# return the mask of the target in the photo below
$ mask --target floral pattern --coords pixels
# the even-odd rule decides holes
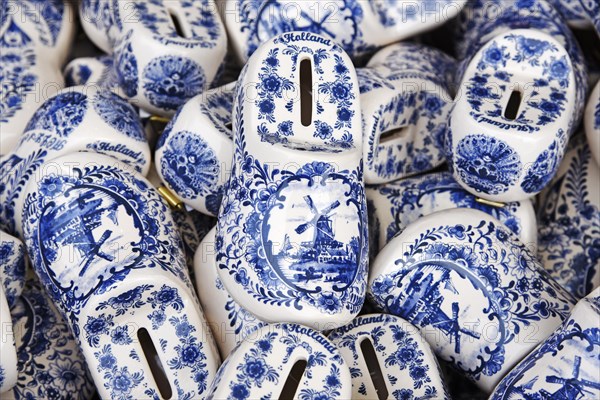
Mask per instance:
[[[514,238],[507,228],[500,226],[491,218],[479,218],[471,223],[466,221],[468,212],[456,210],[452,220],[463,220],[465,224],[454,222],[439,226],[431,220],[431,226],[420,233],[392,264],[393,272],[382,271],[372,279],[369,293],[378,306],[385,311],[403,318],[428,332],[437,331],[442,336],[426,336],[437,355],[474,381],[496,381],[493,377],[502,376],[506,368],[507,359],[519,358],[515,351],[521,351],[520,335],[538,321],[544,321],[544,330],[552,329],[552,323],[557,325],[567,318],[575,300],[547,274],[532,254]],[[481,330],[490,328],[491,323],[498,334],[492,339]],[[468,211],[474,219],[485,214]],[[397,240],[410,240],[400,235]]]
[[[563,155],[562,151],[565,147],[567,140],[564,130],[560,129],[559,134],[559,139],[552,142],[550,146],[540,154],[532,166],[527,170],[526,174],[521,183],[521,187],[525,193],[538,193],[547,186],[555,175],[559,167]]]
[[[25,132],[38,129],[49,130],[63,138],[67,138],[77,127],[82,122],[88,107],[88,99],[86,95],[79,92],[72,91],[58,94],[47,101],[35,112],[25,129]]]
[[[152,59],[144,69],[142,83],[145,95],[153,106],[168,110],[175,110],[189,99],[203,90],[206,84],[206,78],[202,67],[192,60],[188,58],[180,56],[163,56]]]
[[[125,134],[129,137],[139,141],[145,141],[146,137],[144,129],[136,111],[132,106],[120,97],[109,91],[99,90],[94,98],[93,105],[94,109],[103,120],[116,130]]]
[[[515,182],[520,175],[522,167],[519,155],[509,144],[502,140],[482,134],[468,135],[457,144],[454,164],[456,170],[463,181],[478,192],[496,195],[506,192]]]
[[[0,282],[3,286],[4,293],[9,307],[12,307],[16,302],[22,291],[25,284],[25,271],[26,265],[25,246],[17,238],[11,237],[3,232],[0,232]]]
[[[130,39],[133,31],[130,31],[123,36],[114,50],[115,58],[114,62],[116,79],[120,87],[128,97],[135,97],[138,92],[138,66],[137,59],[133,52],[132,45]]]

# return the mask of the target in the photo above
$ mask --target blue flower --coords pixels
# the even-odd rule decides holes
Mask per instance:
[[[501,48],[496,45],[496,43],[493,43],[484,53],[484,61],[489,64],[491,64],[495,66],[502,63],[504,59],[504,54]]]
[[[346,83],[342,81],[336,81],[331,87],[331,93],[333,97],[339,101],[344,101],[350,99],[352,95],[351,84]]]
[[[195,332],[195,328],[186,321],[188,320],[184,320],[176,325],[176,335],[181,338],[183,338],[188,337],[194,330]]]
[[[48,372],[53,379],[53,383],[64,391],[74,394],[79,392],[85,383],[84,376],[85,378],[84,367],[80,361],[75,361],[69,358],[61,359],[59,358],[50,364]]]
[[[270,99],[265,99],[258,101],[257,105],[258,105],[261,114],[270,114],[274,112],[275,108],[275,103]]]
[[[203,359],[203,354],[200,345],[196,343],[189,343],[183,346],[182,346],[179,352],[179,356],[182,363],[189,366],[193,366],[199,361]]]
[[[274,74],[264,76],[262,80],[261,87],[262,88],[272,95],[279,96],[281,93],[283,85],[283,81],[278,75]]]
[[[293,129],[292,131],[293,123],[293,122],[288,120],[288,121],[281,122],[278,126],[278,130],[280,134],[287,137],[293,135]]]
[[[128,371],[127,367],[125,367],[115,373],[110,381],[110,386],[113,391],[113,394],[118,395],[124,395],[128,394],[135,385],[134,380],[132,376]]]
[[[235,399],[243,400],[248,398],[250,394],[249,390],[248,389],[245,384],[244,384],[238,383],[240,384],[233,384],[231,387],[231,397]]]
[[[132,339],[128,333],[127,328],[126,326],[120,326],[118,327],[117,327],[113,330],[111,335],[111,339],[114,344],[121,345],[127,345],[132,343]]]
[[[63,181],[62,177],[59,177],[53,174],[51,174],[43,179],[40,186],[40,192],[44,195],[52,198],[59,194],[63,192]]]
[[[142,285],[133,289],[129,290],[109,299],[108,303],[115,309],[129,309],[134,306],[141,298],[143,289]]]
[[[109,350],[108,352],[104,352],[100,355],[98,357],[100,368],[110,370],[115,366],[117,362],[116,358]]]
[[[263,339],[258,342],[258,346],[263,353],[267,353],[268,352],[272,349],[272,342],[266,339]]]
[[[354,115],[354,111],[344,107],[337,109],[337,117],[339,121],[344,122],[349,122]]]
[[[102,316],[99,317],[89,317],[85,325],[84,324],[84,329],[87,333],[91,335],[108,334],[109,322]]]
[[[448,232],[450,235],[456,237],[456,238],[461,240],[465,238],[465,234],[466,228],[462,225],[461,226],[460,224],[449,227]]]
[[[260,358],[252,357],[248,356],[245,361],[245,365],[243,369],[245,375],[251,379],[258,382],[262,382],[264,375],[268,372],[268,367],[264,359]]]
[[[408,389],[401,389],[393,392],[394,398],[398,400],[412,400],[414,399],[413,392],[412,390]]]
[[[144,69],[143,87],[146,95],[153,106],[169,110],[174,110],[183,104],[190,98],[201,92],[206,82],[203,70],[200,66],[190,59],[179,56],[163,56],[152,59]]]
[[[331,126],[324,122],[320,121],[315,121],[316,130],[313,136],[325,140],[331,138],[331,137],[333,133],[333,129]]]
[[[329,293],[324,293],[319,297],[318,302],[319,307],[326,312],[332,314],[336,313],[341,307],[341,303],[339,299],[333,294]]]
[[[159,303],[163,305],[168,305],[181,300],[180,299],[177,290],[177,289],[163,285],[163,286],[159,291],[155,293],[154,299]]]

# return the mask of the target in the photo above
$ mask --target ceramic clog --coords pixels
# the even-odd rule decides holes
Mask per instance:
[[[592,26],[594,26],[599,36],[600,34],[600,1],[596,0],[553,0],[552,3],[568,22],[570,26],[579,29],[586,29]]]
[[[22,219],[27,247],[35,270],[51,298],[70,323],[80,345],[101,397],[114,398],[119,396],[136,398],[203,397],[219,365],[219,357],[189,277],[179,234],[166,204],[154,187],[139,174],[126,171],[127,165],[103,155],[81,152],[63,156],[52,161],[54,168],[41,167],[39,180],[31,181],[25,190],[25,205]]]
[[[84,85],[101,87],[104,89],[118,92],[119,88],[115,71],[114,70],[114,61],[112,57],[107,55],[96,57],[83,57],[71,60],[64,69],[64,76],[66,87]]]
[[[106,154],[128,163],[133,168],[145,174],[149,170],[151,155],[142,125],[134,108],[118,96],[110,92],[91,86],[78,86],[65,89],[42,104],[30,120],[18,145],[12,153],[8,154],[0,160],[0,179],[3,184],[0,188],[0,219],[6,231],[12,234],[21,232],[21,227],[14,224],[14,218],[22,212],[23,188],[31,179],[36,179],[40,166],[58,156],[79,151],[88,151]]]
[[[350,368],[352,379],[352,399],[386,399],[390,398],[399,399],[426,398],[449,399],[437,360],[429,345],[422,337],[417,327],[393,315],[381,314],[371,314],[358,317],[349,324],[331,332],[328,337],[339,350]]]
[[[456,49],[464,61],[459,69],[462,82],[451,116],[450,128],[446,142],[448,159],[458,182],[469,191],[488,200],[503,202],[517,201],[534,196],[546,186],[555,174],[565,149],[568,137],[576,127],[581,116],[586,89],[585,65],[579,48],[566,24],[546,2],[534,0],[529,2],[500,2],[501,13],[493,18],[485,18],[477,13],[477,7],[483,7],[481,1],[470,2],[464,12],[473,16],[462,23],[463,43]]]
[[[12,310],[13,328],[18,356],[18,367],[14,370],[18,376],[16,386],[11,390],[0,395],[3,400],[24,399],[74,399],[89,400],[94,399],[95,389],[80,349],[67,324],[50,300],[35,277],[31,277],[27,281],[23,295]],[[114,359],[106,359],[106,362],[114,362]]]
[[[260,47],[249,61],[238,83],[235,95],[233,116],[234,150],[233,168],[221,206],[217,223],[216,244],[218,272],[225,287],[235,300],[260,319],[269,322],[290,322],[301,323],[319,330],[330,329],[346,324],[360,311],[366,291],[368,249],[366,201],[362,173],[362,132],[358,83],[352,62],[340,47],[324,37],[293,32],[279,36]]]
[[[227,37],[213,0],[144,1],[140,0],[110,1],[106,0],[89,0],[81,3],[80,10],[82,24],[91,39],[107,52],[113,54],[116,78],[120,88],[119,93],[149,113],[169,116],[189,99],[207,89],[217,77],[227,51]]]
[[[338,349],[322,334],[302,325],[281,323],[266,326],[257,331],[238,345],[221,366],[213,383],[207,399],[266,399],[271,398],[290,399],[294,398],[305,399],[350,399],[352,391],[350,372]]]
[[[300,2],[286,1],[228,0],[220,10],[230,36],[232,46],[241,61],[245,62],[261,44],[280,34],[293,31],[302,31],[308,34],[316,34],[335,41],[353,58],[360,57],[379,48],[436,27],[455,17],[460,11],[466,2],[462,0],[452,1],[411,2],[390,0],[366,2],[355,0],[331,1],[304,1]]]
[[[589,98],[585,112],[585,120],[584,118],[585,131],[590,150],[597,164],[600,165],[600,80],[596,85]]]
[[[371,241],[370,246],[371,254],[376,254],[378,250],[399,234],[409,225],[425,215],[448,209],[459,208],[468,208],[480,210],[498,219],[513,232],[518,235],[522,243],[531,250],[532,254],[537,254],[537,225],[536,216],[531,200],[513,202],[498,206],[478,201],[476,197],[462,188],[454,179],[450,172],[440,172],[409,178],[386,184],[367,188],[366,192],[368,201],[370,234]]]
[[[204,238],[197,249],[194,259],[195,274],[198,278],[195,283],[200,302],[222,357],[224,359],[229,355],[236,345],[258,329],[267,324],[260,320],[241,306],[232,298],[223,285],[219,277],[215,260],[216,255],[215,246],[215,227]]]
[[[0,22],[0,78],[2,82],[0,93],[0,122],[2,126],[2,135],[0,135],[0,156],[9,153],[17,144],[29,119],[36,110],[41,100],[53,95],[65,85],[60,71],[69,51],[75,28],[73,21],[73,3],[69,1],[55,0],[45,2],[22,0],[16,1],[3,1]]]
[[[206,214],[214,216],[218,214],[225,184],[229,177],[233,155],[233,148],[231,126],[231,115],[235,82],[222,87],[212,89],[189,100],[172,119],[163,132],[157,144],[155,156],[159,174],[169,189],[173,192],[187,205]]]
[[[600,168],[591,155],[584,136],[580,134],[574,137],[557,175],[546,190],[539,197],[538,219],[539,223],[539,255],[545,268],[557,281],[577,298],[581,298],[600,285],[600,194],[596,187],[600,181]]]
[[[492,400],[520,398],[535,399],[595,399],[600,398],[600,377],[598,373],[600,366],[600,288],[597,288],[585,298],[579,301],[573,310],[569,318],[545,342],[541,344],[510,372],[499,384],[490,398]]]
[[[26,263],[25,246],[20,240],[4,232],[0,231],[0,286],[3,286],[4,292],[10,309],[15,304],[21,293],[25,284]]]
[[[381,250],[370,269],[369,293],[376,305],[385,312],[399,316],[418,327],[437,355],[489,393],[506,373],[538,344],[547,338],[566,318],[576,300],[546,273],[539,262],[500,221],[478,210],[464,209],[452,209],[432,214],[421,218],[407,227]]]
[[[357,70],[360,85],[365,144],[363,157],[365,161],[365,182],[371,184],[385,183],[436,168],[445,162],[443,151],[443,144],[449,111],[453,100],[449,89],[449,83],[444,78],[453,74],[440,74],[441,70],[452,70],[454,63],[451,58],[438,50],[421,45],[406,43],[399,43],[385,48],[375,55],[366,68]]]
[[[4,398],[3,392],[7,391],[13,388],[17,382],[18,377],[17,370],[17,355],[13,332],[14,332],[12,324],[10,310],[3,286],[4,285],[0,285],[0,325],[2,328],[2,339],[0,342],[0,392]]]

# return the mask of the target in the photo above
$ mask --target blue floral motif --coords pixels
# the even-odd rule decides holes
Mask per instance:
[[[140,119],[134,108],[128,103],[120,97],[109,91],[99,90],[93,100],[93,105],[95,110],[102,118],[108,124],[115,129],[131,138],[141,141],[146,141],[145,132]]]
[[[206,78],[202,67],[190,59],[180,56],[163,56],[152,59],[144,69],[143,76],[143,86],[145,95],[153,106],[168,110],[174,110],[183,104],[190,98],[201,92],[206,84]]]
[[[385,311],[401,317],[423,329],[434,329],[446,338],[443,345],[437,340],[434,345],[438,356],[447,361],[473,381],[496,375],[505,365],[506,352],[519,337],[520,332],[538,321],[549,320],[556,322],[565,320],[574,304],[574,299],[549,276],[526,247],[510,237],[510,232],[490,219],[483,219],[477,223],[433,226],[419,235],[395,262],[396,267],[393,272],[385,273],[375,277],[373,287],[382,280],[392,280],[391,289],[384,293],[371,290],[370,294],[377,305]],[[468,312],[463,310],[455,286],[459,281],[461,285],[460,297],[468,292],[473,302]],[[493,341],[481,334],[482,325],[493,323],[498,333]],[[524,278],[530,286],[527,293],[521,293],[515,284]],[[464,285],[471,288],[467,292]]]
[[[456,171],[465,183],[479,192],[484,192],[490,194],[499,194],[507,191],[512,184],[520,177],[522,166],[518,153],[504,141],[482,134],[465,136],[457,145],[454,166]]]
[[[216,156],[209,144],[201,136],[185,130],[171,134],[171,138],[161,160],[161,172],[166,182],[182,197],[192,199],[214,192],[219,178],[220,166]]]
[[[25,132],[36,129],[40,129],[49,130],[64,138],[68,137],[75,128],[82,122],[88,107],[88,100],[87,96],[79,92],[72,91],[58,94],[47,101],[36,111],[25,128]]]
[[[12,307],[16,302],[22,291],[25,284],[25,273],[26,263],[25,248],[23,244],[19,242],[15,237],[10,240],[0,240],[0,282],[3,286],[4,293],[9,307]]]
[[[121,40],[115,50],[115,59],[114,63],[115,67],[116,79],[120,86],[120,87],[128,97],[133,97],[137,95],[138,91],[138,65],[136,57],[133,52],[130,40],[133,31],[129,31]]]
[[[548,148],[541,153],[531,167],[527,171],[521,185],[522,190],[527,193],[537,193],[547,186],[556,173],[562,159],[562,154],[559,150],[564,149],[564,145],[561,145],[556,139]],[[563,130],[560,136],[565,137]]]

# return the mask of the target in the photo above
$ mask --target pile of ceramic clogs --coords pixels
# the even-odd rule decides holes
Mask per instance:
[[[592,399],[600,397],[600,110],[600,4],[598,0],[270,1],[248,0],[98,0],[64,1],[2,0],[0,7],[0,323],[0,398],[5,399],[451,399]]]

